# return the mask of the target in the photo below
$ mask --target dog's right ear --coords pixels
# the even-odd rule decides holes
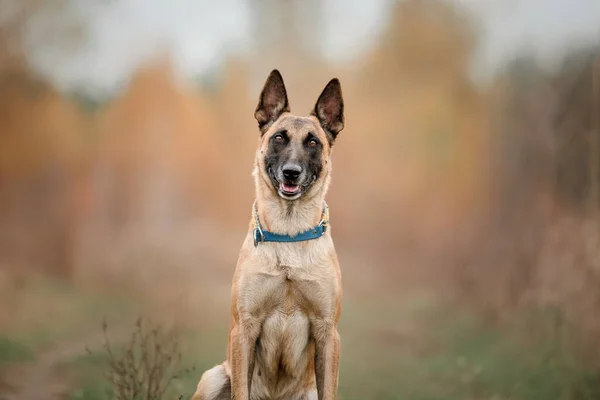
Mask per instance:
[[[282,113],[291,111],[290,109],[285,86],[280,72],[275,68],[269,75],[261,92],[258,104],[256,108],[254,116],[258,122],[259,128],[261,131],[261,135],[265,133],[268,128]]]

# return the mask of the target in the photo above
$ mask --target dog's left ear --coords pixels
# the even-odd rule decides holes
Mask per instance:
[[[344,127],[344,106],[340,82],[337,78],[333,78],[326,86],[317,101],[314,109],[311,114],[317,117],[325,131],[335,140],[338,134]]]

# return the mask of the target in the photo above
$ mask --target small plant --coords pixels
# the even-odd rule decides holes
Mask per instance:
[[[104,337],[104,347],[108,361],[108,368],[106,376],[110,384],[110,397],[119,400],[156,400],[163,399],[173,381],[192,372],[195,368],[181,368],[182,355],[178,338],[174,331],[167,331],[160,326],[144,320],[140,316],[135,324],[135,328],[130,337],[129,342],[122,348],[116,351],[112,346],[108,337],[108,324],[104,319],[102,327]]]

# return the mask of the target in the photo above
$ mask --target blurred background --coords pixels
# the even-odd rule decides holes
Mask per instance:
[[[333,182],[327,199],[344,282],[340,399],[599,399],[600,391],[600,2],[593,0],[212,0],[0,0],[0,399],[150,399],[120,390],[113,377],[130,373],[118,369],[118,356],[135,346],[136,319],[142,317],[158,328],[176,332],[182,365],[197,367],[172,377],[160,398],[189,398],[203,370],[225,360],[231,278],[249,220],[253,198],[252,166],[259,135],[253,113],[263,81],[274,67],[283,72],[293,113],[307,115],[329,78],[341,79],[346,107],[346,126],[335,144]],[[113,354],[106,353],[103,327],[107,330]]]

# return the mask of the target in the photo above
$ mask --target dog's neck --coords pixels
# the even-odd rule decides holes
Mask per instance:
[[[325,192],[309,198],[302,198],[292,201],[284,200],[276,194],[270,193],[261,193],[261,189],[256,191],[256,202],[259,220],[263,228],[271,232],[281,234],[294,235],[312,228],[316,226],[321,220],[323,211]]]

